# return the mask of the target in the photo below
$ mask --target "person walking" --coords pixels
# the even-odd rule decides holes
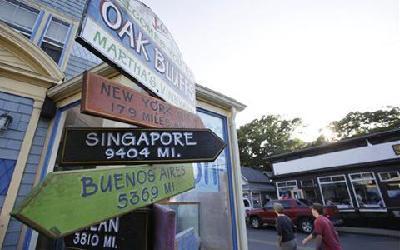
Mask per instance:
[[[338,234],[333,225],[331,221],[323,215],[323,206],[318,203],[313,203],[312,208],[312,215],[316,218],[314,221],[314,229],[312,233],[302,241],[303,245],[307,244],[307,243],[313,239],[316,239],[316,249],[319,250],[323,249],[324,250],[342,250],[341,243],[340,245]]]
[[[294,226],[290,218],[283,214],[284,209],[282,205],[279,203],[274,203],[273,206],[274,210],[277,215],[276,222],[276,227],[278,238],[277,242],[278,246],[279,249],[284,250],[297,250],[297,244],[294,232]]]

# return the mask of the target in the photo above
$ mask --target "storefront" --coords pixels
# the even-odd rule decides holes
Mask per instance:
[[[400,129],[386,132],[378,133],[334,143],[324,146],[306,149],[301,151],[279,155],[270,158],[275,176],[278,197],[289,196],[300,198],[313,202],[319,202],[325,205],[336,205],[344,217],[363,217],[367,218],[378,217],[398,218],[400,209],[400,161],[398,148],[400,135]]]
[[[2,46],[0,50],[0,115],[10,116],[9,126],[0,132],[0,247],[7,249],[35,249],[40,247],[42,236],[10,216],[11,210],[17,206],[27,197],[34,186],[42,182],[48,173],[56,171],[65,171],[69,169],[60,165],[60,145],[65,127],[130,127],[131,125],[82,114],[80,108],[82,77],[81,72],[66,80],[62,71],[73,72],[67,68],[72,67],[68,60],[74,58],[70,53],[74,53],[73,41],[78,25],[75,19],[65,32],[66,37],[57,58],[49,57],[46,50],[35,45],[46,30],[46,20],[65,20],[62,16],[53,17],[61,12],[55,11],[53,16],[48,13],[52,10],[35,2],[32,7],[26,2],[0,0],[0,3],[6,3],[36,15],[37,27],[32,26],[31,40],[26,39],[23,34],[0,21],[0,39]],[[228,145],[215,162],[193,164],[195,189],[160,202],[176,211],[177,218],[177,234],[191,227],[200,239],[201,246],[205,249],[247,249],[246,227],[242,215],[242,195],[240,165],[237,145],[235,115],[246,107],[242,104],[210,89],[196,85],[196,109],[205,126],[217,134]],[[105,63],[101,63],[89,71],[144,93],[142,87]]]

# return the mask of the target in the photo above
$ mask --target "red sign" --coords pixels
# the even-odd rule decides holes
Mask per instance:
[[[171,105],[159,99],[155,98],[143,93],[140,93],[130,88],[117,83],[113,82],[106,78],[87,72],[84,76],[83,83],[81,112],[114,120],[133,124],[146,127],[161,128],[205,128],[199,116]]]

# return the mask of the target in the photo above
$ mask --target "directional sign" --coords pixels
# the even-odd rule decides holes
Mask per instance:
[[[194,188],[193,168],[191,164],[175,164],[171,165],[140,166],[95,170],[85,170],[49,173],[43,183],[33,190],[20,207],[13,211],[12,215],[29,226],[53,238],[59,238],[71,233],[114,217],[120,216],[134,210]]]
[[[153,129],[131,128],[66,128],[62,148],[61,164],[66,165],[114,165],[142,163],[152,164],[157,163],[200,162],[214,161],[226,145],[215,133],[208,129]]]
[[[64,242],[67,248],[91,250],[106,249],[129,249],[135,246],[135,250],[149,250],[149,243],[151,235],[151,209],[138,209],[125,215],[107,220],[95,225],[91,226],[67,236],[64,238]]]
[[[81,112],[93,115],[146,127],[165,128],[205,128],[199,116],[193,113],[175,107],[157,98],[152,97],[147,94],[140,93],[132,89],[99,76],[92,73],[85,73],[83,80],[82,93]]]

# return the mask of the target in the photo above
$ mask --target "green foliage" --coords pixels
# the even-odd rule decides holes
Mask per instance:
[[[330,127],[335,134],[337,140],[355,136],[360,136],[365,135],[370,133],[386,131],[400,127],[400,107],[388,107],[388,108],[371,112],[351,112],[346,115],[343,119],[331,123]]]
[[[262,116],[261,119],[256,119],[249,123],[242,126],[238,129],[238,140],[241,162],[242,166],[254,166],[252,167],[266,166],[266,158],[272,155],[292,151],[300,148],[305,145],[300,139],[293,139],[293,132],[303,124],[300,118],[296,118],[289,120],[282,119],[279,115],[268,115],[266,116]]]

